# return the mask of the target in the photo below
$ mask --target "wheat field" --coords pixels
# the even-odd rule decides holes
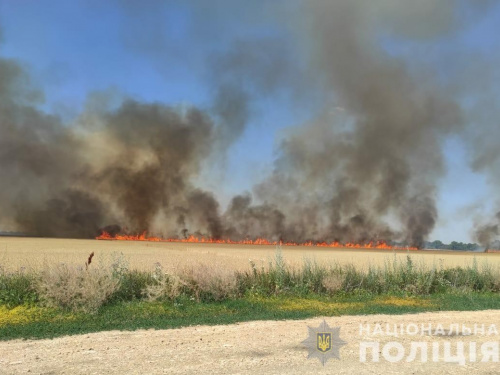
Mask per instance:
[[[187,243],[166,243],[131,241],[110,241],[63,239],[29,238],[0,237],[0,266],[7,270],[28,269],[39,269],[47,264],[61,263],[83,266],[90,252],[95,252],[94,263],[108,263],[119,256],[127,262],[129,269],[152,270],[158,262],[166,269],[173,270],[201,263],[226,269],[243,270],[248,269],[251,260],[258,266],[266,266],[274,259],[277,250],[275,246],[249,245],[230,245]],[[324,248],[295,246],[282,246],[281,251],[287,263],[300,265],[307,259],[323,265],[338,264],[342,265],[351,264],[364,269],[370,266],[381,266],[396,259],[404,261],[409,253],[415,263],[429,267],[440,267],[469,266],[476,262],[480,266],[487,264],[494,269],[500,269],[500,253],[475,253],[444,251],[403,251]]]

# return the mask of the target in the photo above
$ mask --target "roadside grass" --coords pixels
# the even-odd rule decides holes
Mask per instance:
[[[235,300],[228,300],[217,302],[200,303],[188,299],[178,302],[149,302],[139,300],[112,304],[103,307],[97,315],[79,314],[42,307],[18,307],[9,310],[4,307],[0,308],[0,340],[53,338],[61,336],[111,330],[168,329],[196,325],[215,325],[257,320],[301,319],[319,316],[360,315],[371,314],[400,314],[430,311],[467,311],[489,309],[500,309],[500,295],[496,293],[464,293],[432,295],[425,298],[400,295],[372,295],[364,293],[337,297],[331,297],[315,295],[306,298],[285,296],[267,297],[247,297]]]
[[[427,311],[500,309],[500,273],[486,264],[478,265],[476,261],[465,267],[444,268],[440,265],[429,268],[419,265],[409,256],[402,262],[395,258],[381,267],[358,268],[353,265],[320,266],[311,260],[305,260],[301,267],[289,267],[278,248],[275,258],[266,265],[258,267],[251,261],[248,271],[240,272],[203,265],[179,270],[175,273],[166,272],[159,263],[152,272],[130,270],[127,261],[120,255],[115,255],[109,264],[91,262],[80,267],[47,263],[40,272],[21,270],[6,273],[0,266],[0,340],[19,338],[42,338],[115,329],[121,330],[173,328],[201,324],[224,324],[252,320],[297,319],[318,316],[413,313]]]

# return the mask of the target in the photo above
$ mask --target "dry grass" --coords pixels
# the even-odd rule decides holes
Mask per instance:
[[[47,264],[41,272],[37,283],[36,288],[44,304],[50,307],[61,307],[75,312],[96,313],[100,306],[119,288],[119,279],[114,275],[112,267],[105,267],[101,266],[93,267],[76,267],[60,264],[53,265]]]
[[[328,275],[323,278],[322,283],[322,284],[326,291],[330,294],[334,294],[342,289],[343,284],[344,282],[344,278],[340,275],[338,273],[334,273]]]
[[[154,283],[148,285],[143,289],[143,293],[149,301],[154,301],[167,299],[170,300],[174,300],[181,295],[183,287],[187,285],[179,276],[165,272],[162,267],[160,263],[156,263],[156,268],[153,275]]]
[[[14,238],[0,237],[0,265],[16,270],[23,266],[35,269],[42,269],[46,261],[71,265],[83,265],[90,253],[95,252],[95,259],[108,259],[111,253],[123,253],[130,263],[130,269],[153,271],[156,263],[160,262],[164,267],[166,272],[173,273],[180,269],[202,263],[211,267],[218,264],[223,264],[224,268],[243,271],[248,269],[249,258],[259,265],[267,266],[268,262],[274,258],[275,246],[196,244],[138,242],[25,238]],[[301,265],[306,257],[314,260],[317,264],[328,265],[335,263],[341,265],[352,264],[359,268],[367,269],[371,266],[383,267],[385,263],[394,259],[404,262],[407,255],[405,251],[337,249],[302,247],[285,247],[281,248],[284,256],[290,264]],[[443,251],[411,251],[410,253],[415,262],[430,267],[446,268],[470,266],[475,258],[479,264],[488,263],[492,268],[500,269],[500,253],[470,253]]]
[[[221,265],[211,265],[199,264],[196,266],[185,267],[182,274],[188,288],[190,288],[194,294],[196,300],[211,300],[220,301],[235,296],[237,292],[237,281],[235,272],[233,270],[225,268]]]
[[[106,303],[140,300],[168,300],[176,302],[185,298],[202,302],[220,301],[248,296],[292,296],[331,295],[358,292],[378,295],[400,293],[417,296],[451,292],[471,293],[476,292],[500,292],[500,273],[489,265],[479,266],[475,260],[470,267],[457,267],[451,268],[437,267],[429,269],[423,264],[417,264],[409,254],[402,263],[396,257],[382,267],[371,267],[365,270],[352,264],[342,265],[335,263],[325,266],[306,258],[300,267],[285,260],[282,249],[276,247],[273,261],[259,267],[251,259],[245,271],[238,271],[221,263],[213,262],[209,264],[198,262],[194,265],[184,266],[175,272],[166,271],[157,261],[154,272],[129,269],[129,262],[123,254],[113,254],[110,262],[102,261],[97,255],[96,262],[92,261],[94,253],[82,259],[81,265],[77,266],[60,263],[46,263],[41,270],[28,273],[0,273],[0,287],[8,293],[0,293],[0,302],[14,306],[25,303],[42,303],[50,307],[57,307],[76,312],[97,313],[100,307]]]

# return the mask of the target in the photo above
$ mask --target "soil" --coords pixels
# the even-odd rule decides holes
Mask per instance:
[[[466,331],[444,336],[431,334],[412,336],[405,334],[398,337],[367,334],[366,329],[360,336],[360,326],[370,324],[373,331],[375,324],[405,325],[414,324],[432,324],[433,330],[441,323],[447,332],[451,323],[471,328],[476,324],[485,324],[486,329],[495,323],[500,330],[500,309],[475,312],[434,312],[414,314],[326,317],[326,323],[331,327],[340,327],[340,338],[348,343],[340,349],[340,360],[331,358],[324,367],[317,358],[307,359],[308,350],[300,343],[308,337],[308,326],[317,328],[324,319],[320,318],[290,321],[254,321],[230,325],[212,326],[197,326],[167,330],[112,331],[42,340],[17,340],[0,342],[0,374],[267,374],[472,374],[500,374],[500,362],[481,363],[481,343],[500,340],[499,335],[465,335]],[[403,361],[390,363],[380,354],[380,362],[371,362],[371,350],[368,351],[368,362],[360,363],[360,341],[380,341],[380,353],[386,342],[397,341],[406,349]],[[465,365],[445,362],[443,358],[443,344],[447,341],[451,342],[452,354],[456,354],[456,344],[461,341],[464,345],[467,359]],[[429,342],[429,358],[427,362],[421,362],[420,351],[414,361],[406,362],[412,341]],[[470,342],[477,342],[477,362],[470,362],[468,356]],[[432,342],[438,342],[440,346],[440,355],[437,363],[432,360]]]

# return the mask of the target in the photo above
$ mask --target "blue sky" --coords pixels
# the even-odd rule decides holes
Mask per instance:
[[[96,91],[108,91],[146,101],[156,101],[173,104],[194,104],[203,107],[209,106],[212,90],[210,58],[227,49],[233,41],[247,37],[272,36],[287,41],[286,33],[267,22],[256,22],[243,6],[218,11],[217,7],[202,6],[198,9],[189,5],[197,2],[163,2],[163,6],[155,7],[156,14],[152,15],[149,8],[135,5],[121,6],[119,1],[13,1],[0,1],[0,23],[4,40],[0,46],[0,55],[18,59],[30,73],[34,84],[43,90],[45,98],[42,108],[70,120],[82,110],[89,93]],[[209,181],[208,186],[224,198],[251,188],[254,183],[272,171],[278,139],[284,127],[300,124],[308,118],[312,104],[299,108],[288,97],[275,93],[256,102],[256,112],[242,137],[230,149],[226,163],[227,169],[217,181]],[[440,182],[438,203],[440,219],[430,239],[469,241],[473,217],[494,212],[485,202],[493,195],[492,187],[488,185],[486,176],[472,172],[468,165],[469,157],[462,139],[452,138],[444,142],[443,147],[448,172]],[[409,57],[416,52],[433,64],[446,76],[445,63],[458,51],[465,54],[479,54],[487,59],[496,59],[499,45],[500,4],[496,3],[483,18],[452,38],[417,46],[403,40],[396,40],[390,47],[394,53]],[[291,48],[290,57],[299,59]],[[229,16],[223,12],[234,12]]]

